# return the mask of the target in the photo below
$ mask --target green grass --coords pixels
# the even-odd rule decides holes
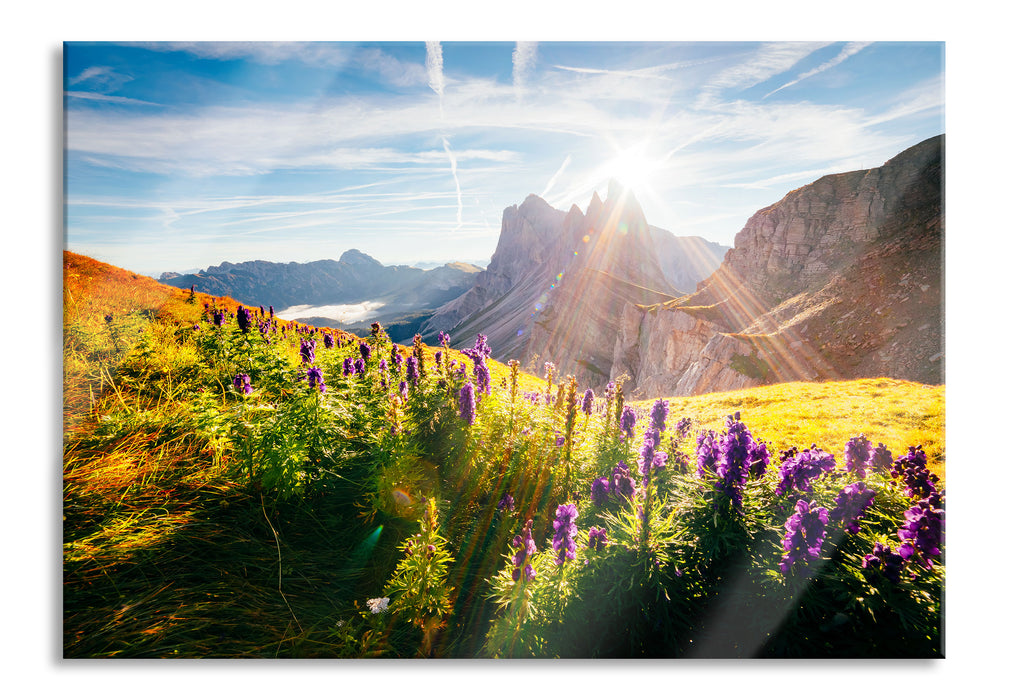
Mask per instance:
[[[445,368],[436,368],[433,347],[423,351],[430,378],[411,390],[405,403],[393,397],[399,377],[380,390],[376,357],[366,380],[342,377],[342,359],[356,356],[357,340],[343,348],[316,350],[328,388],[324,396],[306,389],[295,332],[273,334],[269,345],[228,325],[216,330],[204,312],[204,303],[234,312],[239,302],[178,289],[66,252],[64,300],[63,600],[64,654],[67,658],[467,656],[492,655],[494,639],[523,639],[515,653],[569,653],[589,639],[647,640],[654,633],[632,626],[610,638],[594,629],[561,634],[558,620],[578,630],[572,591],[626,585],[631,593],[619,598],[620,616],[656,613],[643,592],[683,595],[683,618],[664,618],[669,625],[696,625],[703,607],[719,599],[720,577],[667,579],[654,562],[684,561],[750,543],[752,575],[765,582],[752,596],[773,607],[799,599],[776,569],[775,550],[751,547],[781,538],[781,522],[767,519],[785,504],[761,484],[747,497],[754,514],[743,524],[712,523],[701,480],[671,473],[658,480],[654,532],[639,547],[632,509],[622,515],[592,506],[587,486],[621,459],[633,464],[652,401],[640,402],[638,441],[620,444],[604,414],[566,416],[566,406],[531,405],[521,394],[557,388],[558,382],[519,372],[512,403],[510,367],[489,361],[492,393],[482,397],[474,426],[460,423],[453,392],[459,385],[447,363],[472,362],[455,348],[445,352]],[[815,444],[842,458],[845,441],[860,433],[902,455],[908,446],[923,445],[932,471],[945,477],[945,389],[881,378],[817,384],[799,383],[670,400],[669,424],[688,416],[698,428],[722,429],[726,415],[739,411],[754,435],[777,449]],[[838,559],[838,576],[852,596],[851,619],[900,613],[921,629],[936,626],[935,575],[898,591],[862,590],[857,565]],[[439,610],[422,618],[398,612],[396,594],[387,614],[371,614],[365,601],[388,594],[390,581],[414,581],[425,560],[405,555],[405,542],[418,534],[426,499],[436,504],[441,525],[424,541],[444,543],[452,555],[428,593],[413,591],[413,610]],[[562,577],[550,565],[550,518],[558,503],[576,499],[584,538],[591,524],[607,524],[615,543],[594,565],[590,556]],[[513,597],[507,560],[512,536],[532,517],[543,575],[528,593],[554,620],[531,614],[521,621],[493,601]],[[873,475],[881,505],[872,518],[878,531],[892,533],[906,504],[898,492]],[[817,594],[806,594],[788,629],[799,629],[816,615]],[[230,383],[236,371],[250,373],[255,392],[245,398]],[[605,559],[632,578],[614,583],[598,568]],[[840,548],[849,557],[872,544],[865,534]],[[514,513],[494,508],[504,492],[516,497]],[[815,496],[832,499],[836,485],[823,483]],[[640,654],[642,649],[627,642],[618,653]],[[783,634],[774,649],[793,643]],[[388,357],[389,343],[373,345]]]

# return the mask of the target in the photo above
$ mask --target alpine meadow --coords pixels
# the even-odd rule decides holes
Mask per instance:
[[[66,237],[63,253],[62,650],[65,659],[943,659],[946,654],[945,146],[941,81],[943,44],[922,42],[634,43],[164,43],[65,43]]]

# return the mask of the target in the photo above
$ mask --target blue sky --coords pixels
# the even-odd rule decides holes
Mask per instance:
[[[945,131],[945,45],[940,42],[565,42],[213,43],[69,43],[64,46],[66,248],[145,274],[255,259],[285,262],[337,258],[346,248],[358,248],[385,263],[489,259],[495,247],[503,210],[534,192],[559,209],[585,208],[594,190],[604,195],[610,177],[631,186],[651,223],[681,235],[697,235],[729,245],[752,213],[822,175],[877,166],[907,147]]]

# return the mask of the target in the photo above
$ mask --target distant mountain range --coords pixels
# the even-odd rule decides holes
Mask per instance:
[[[367,321],[344,323],[339,319],[316,315],[301,315],[297,319],[309,324],[343,328],[352,332],[367,328],[375,320],[390,328],[390,332],[411,338],[419,323],[437,308],[468,290],[481,269],[468,263],[454,262],[427,270],[405,265],[387,266],[356,249],[345,251],[338,261],[322,260],[306,263],[283,263],[256,261],[237,263],[224,262],[193,274],[162,273],[158,281],[180,288],[195,286],[198,291],[217,296],[228,296],[250,305],[274,306],[277,311],[296,306],[319,307],[361,304],[365,301],[382,305]]]
[[[341,328],[350,332],[369,332],[371,323],[378,320],[396,342],[407,342],[419,331],[430,341],[480,307],[482,298],[506,296],[515,313],[495,321],[494,328],[477,329],[459,340],[474,340],[477,332],[488,333],[503,351],[519,349],[524,343],[504,343],[505,335],[522,341],[519,321],[526,320],[538,297],[546,292],[567,257],[593,249],[583,241],[594,226],[601,229],[602,221],[563,229],[572,214],[554,209],[539,197],[531,194],[521,207],[511,206],[505,211],[497,249],[486,271],[470,263],[454,262],[422,270],[433,263],[387,266],[358,250],[347,250],[338,261],[324,260],[306,263],[224,262],[193,274],[162,273],[158,281],[180,288],[195,286],[197,290],[211,295],[228,296],[251,305],[274,306],[277,311],[294,307],[320,307],[317,314],[301,309],[295,318],[309,324]],[[728,248],[696,237],[680,237],[658,228],[646,226],[642,215],[633,224],[632,245],[627,248],[629,259],[638,259],[648,272],[646,281],[666,296],[680,294],[679,288],[692,288],[716,269]],[[363,319],[346,321],[333,317],[333,306],[355,305],[370,301],[380,307]],[[636,233],[641,224],[647,228],[643,239]],[[580,265],[575,260],[570,272],[576,275]]]

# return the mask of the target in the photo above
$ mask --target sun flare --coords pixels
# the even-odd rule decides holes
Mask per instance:
[[[628,148],[621,149],[608,161],[602,166],[601,171],[602,176],[607,179],[614,179],[633,192],[638,193],[655,188],[655,181],[659,174],[665,166],[664,160],[644,143],[640,143]]]

